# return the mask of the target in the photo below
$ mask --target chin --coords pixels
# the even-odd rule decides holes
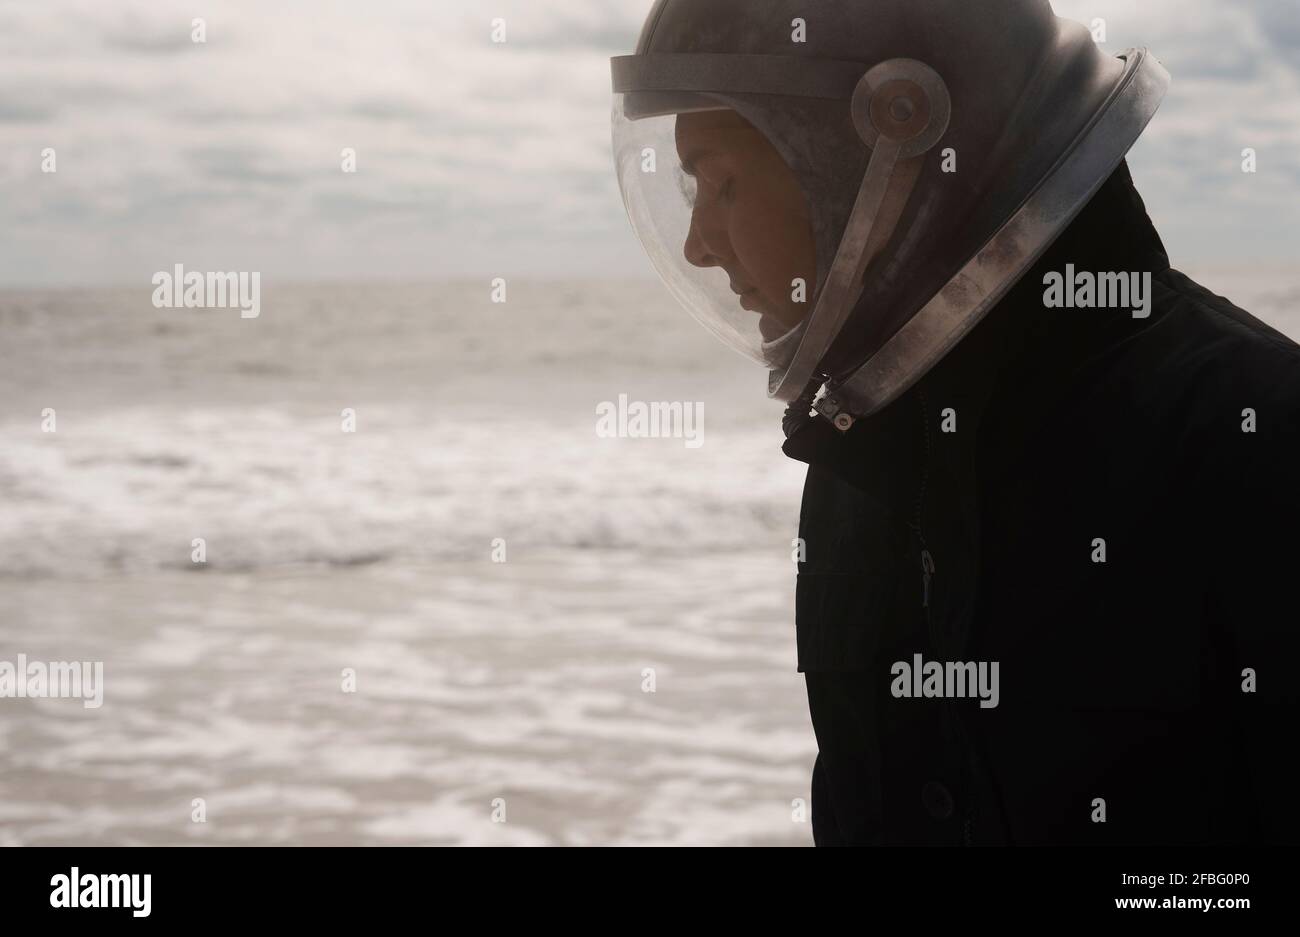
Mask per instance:
[[[779,339],[789,331],[789,327],[776,317],[764,311],[760,316],[759,327],[760,333],[764,341],[769,342]]]

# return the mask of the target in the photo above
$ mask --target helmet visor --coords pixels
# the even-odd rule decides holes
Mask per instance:
[[[734,349],[768,368],[783,368],[797,344],[803,322],[811,310],[817,270],[815,245],[805,195],[794,172],[764,134],[721,101],[700,93],[666,95],[642,93],[615,94],[612,120],[613,146],[618,178],[631,224],[661,278],[681,305],[699,322]]]

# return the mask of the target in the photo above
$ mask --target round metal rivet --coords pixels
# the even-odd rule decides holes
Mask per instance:
[[[910,119],[914,113],[914,108],[912,103],[907,97],[899,96],[892,101],[890,105],[890,114],[897,121],[904,122]]]

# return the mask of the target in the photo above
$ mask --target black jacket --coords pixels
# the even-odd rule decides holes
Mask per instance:
[[[807,549],[797,586],[797,646],[819,750],[812,777],[813,838],[817,844],[1177,844],[1300,840],[1293,790],[1300,655],[1300,346],[1174,270],[1123,165],[1041,261],[957,347],[903,397],[843,435],[818,418],[790,433],[785,454],[809,464],[799,525]],[[1044,309],[1042,276],[1071,262],[1077,270],[1153,273],[1150,318],[1134,318],[1129,310]],[[976,698],[896,698],[892,664],[922,660],[999,663],[999,705],[983,709]]]

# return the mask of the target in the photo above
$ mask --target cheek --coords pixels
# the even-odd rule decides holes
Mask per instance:
[[[738,204],[732,214],[731,235],[736,256],[753,282],[770,299],[783,302],[789,299],[792,279],[800,276],[811,284],[815,276],[815,256],[808,220],[802,213],[769,203],[762,204]]]

